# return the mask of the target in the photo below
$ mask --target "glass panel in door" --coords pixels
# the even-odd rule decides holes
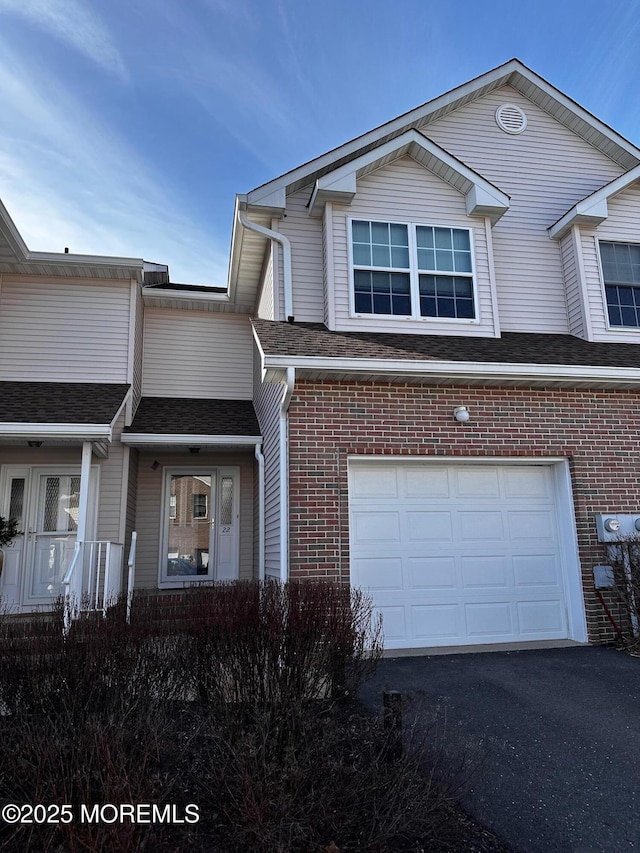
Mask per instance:
[[[34,532],[34,554],[29,593],[32,599],[49,599],[62,593],[61,582],[73,556],[78,524],[80,484],[80,475],[39,475],[36,514],[36,528]]]
[[[169,478],[167,523],[166,580],[177,580],[191,578],[205,580],[213,578],[214,557],[213,552],[213,531],[215,520],[215,478],[214,474],[172,473]]]

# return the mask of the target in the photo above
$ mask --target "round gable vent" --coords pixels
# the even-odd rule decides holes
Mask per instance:
[[[511,104],[502,104],[496,111],[496,121],[499,127],[505,132],[511,134],[520,134],[526,129],[527,123],[527,117],[523,110],[518,106]]]

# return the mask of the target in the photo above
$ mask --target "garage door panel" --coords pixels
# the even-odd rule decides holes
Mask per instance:
[[[377,466],[361,467],[355,470],[350,485],[350,489],[354,498],[361,498],[368,499],[385,497],[393,499],[398,497],[398,469],[392,466],[385,467]]]
[[[404,494],[409,498],[450,498],[450,484],[449,471],[446,467],[434,468],[427,469],[405,469],[404,474]]]
[[[517,607],[519,628],[522,635],[533,634],[539,636],[544,634],[551,635],[555,638],[566,636],[566,622],[564,609],[558,600],[553,599],[546,601],[536,601],[518,602]]]
[[[505,555],[491,555],[483,556],[474,555],[460,557],[460,564],[463,589],[486,588],[505,588],[510,585],[510,561]]]
[[[453,530],[452,513],[448,511],[409,511],[405,513],[406,525],[406,539],[407,543],[430,541],[436,541],[453,542]]]
[[[460,498],[498,498],[500,494],[500,483],[497,469],[487,468],[480,466],[475,467],[454,469],[454,474],[456,486],[456,496]]]
[[[514,627],[510,603],[503,601],[490,601],[478,603],[468,603],[464,605],[464,610],[467,635],[472,638],[479,638],[500,635],[505,636],[514,634]]]
[[[355,542],[372,543],[400,543],[400,512],[375,512],[365,511],[355,513],[354,521]]]
[[[382,620],[385,645],[392,647],[400,647],[406,640],[408,636],[406,614],[406,608],[401,605],[397,606],[383,606],[375,608],[376,612],[382,615]]]
[[[553,500],[553,482],[548,469],[540,466],[505,467],[503,471],[504,483],[504,494],[510,498],[519,498]]]
[[[458,636],[460,631],[459,618],[459,604],[434,604],[432,605],[416,605],[411,607],[411,616],[413,640],[420,641],[432,641],[438,639],[450,639]],[[420,645],[418,641],[416,645]]]
[[[366,579],[367,588],[373,593],[380,591],[402,591],[405,585],[403,575],[402,561],[399,557],[393,558],[382,557],[376,558],[371,557],[364,559],[356,559],[353,565],[354,577]]]
[[[521,539],[555,541],[555,520],[550,510],[535,510],[529,509],[521,511],[509,511],[508,516],[508,524],[511,539],[515,541]]]
[[[411,589],[418,591],[452,589],[456,589],[456,566],[454,557],[437,557],[417,556],[407,558],[408,576]]]
[[[462,541],[469,540],[493,540],[504,541],[504,528],[502,511],[476,511],[466,510],[457,512],[459,528],[459,534]]]
[[[514,580],[517,587],[554,585],[560,587],[561,583],[561,569],[556,554],[552,553],[539,554],[513,555]]]

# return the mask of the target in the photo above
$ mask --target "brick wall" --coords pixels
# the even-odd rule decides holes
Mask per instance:
[[[593,514],[606,511],[633,512],[640,510],[640,469],[638,457],[638,430],[640,426],[640,394],[632,391],[450,387],[425,387],[382,383],[316,382],[298,381],[290,409],[290,571],[292,577],[325,577],[349,581],[347,456],[359,454],[496,457],[567,457],[570,466],[589,633],[592,642],[612,639],[611,627],[593,591],[592,566],[605,560],[603,546],[597,542]],[[455,405],[468,405],[472,417],[466,425],[452,419]]]

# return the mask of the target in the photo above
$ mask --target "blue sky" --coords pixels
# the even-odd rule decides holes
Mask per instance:
[[[0,0],[0,195],[31,250],[135,256],[170,265],[172,281],[225,285],[234,197],[516,56],[637,145],[640,139],[640,1],[515,2],[441,0],[165,0]]]

